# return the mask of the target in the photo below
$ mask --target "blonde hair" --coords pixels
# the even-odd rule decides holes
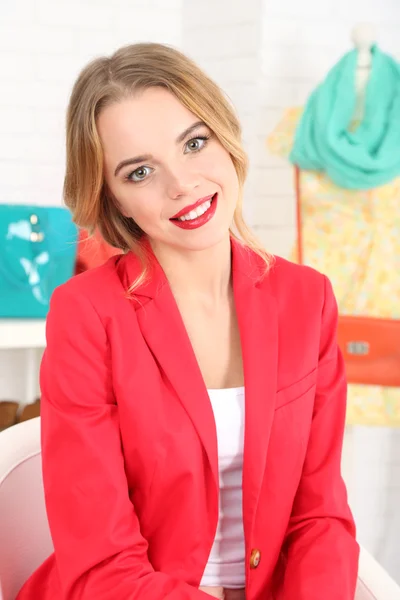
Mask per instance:
[[[242,213],[242,191],[247,172],[247,157],[241,144],[241,127],[232,107],[220,89],[194,62],[175,49],[161,44],[149,43],[140,43],[121,48],[111,56],[96,59],[86,66],[80,74],[73,88],[67,112],[66,135],[66,151],[67,159],[64,186],[64,201],[71,211],[76,224],[92,233],[97,229],[107,243],[125,252],[132,251],[142,260],[143,271],[131,290],[143,282],[147,275],[147,264],[143,241],[144,233],[134,221],[123,216],[114,200],[110,198],[104,178],[103,153],[96,121],[101,111],[107,106],[141,90],[156,86],[167,88],[182,104],[207,125],[231,157],[238,177],[240,192],[234,216],[234,223],[237,233],[231,230],[231,235],[252,249],[264,260],[267,271],[272,257],[266,252],[245,223]]]

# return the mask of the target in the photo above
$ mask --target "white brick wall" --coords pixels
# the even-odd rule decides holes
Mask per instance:
[[[48,0],[17,0],[0,4],[0,69],[2,84],[0,99],[0,129],[2,140],[0,147],[0,202],[60,204],[64,163],[64,128],[65,110],[70,90],[79,70],[91,59],[98,55],[110,53],[120,46],[137,41],[157,41],[181,45],[182,27],[182,0],[148,0],[144,1],[136,0],[62,0],[55,2]]]

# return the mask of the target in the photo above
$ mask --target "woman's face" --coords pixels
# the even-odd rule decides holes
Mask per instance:
[[[106,107],[98,117],[98,128],[104,152],[106,182],[124,215],[133,219],[140,228],[147,234],[154,246],[171,245],[177,248],[193,250],[206,249],[218,243],[228,235],[239,193],[238,178],[230,156],[210,130],[169,92],[163,88],[150,88],[138,94]]]

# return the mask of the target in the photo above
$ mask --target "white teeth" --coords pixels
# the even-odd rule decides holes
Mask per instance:
[[[195,209],[184,215],[178,219],[182,221],[191,220],[199,217],[207,211],[211,205],[211,200],[208,200]]]
[[[197,217],[200,217],[203,213],[203,211],[202,206],[197,207],[194,211],[191,212],[195,212]]]
[[[199,217],[206,212],[207,209],[204,204],[196,208],[195,211],[196,212],[198,217]]]

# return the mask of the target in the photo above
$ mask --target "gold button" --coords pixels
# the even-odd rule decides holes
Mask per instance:
[[[256,549],[254,549],[251,551],[250,560],[250,568],[254,569],[258,567],[261,559],[261,554],[260,550]]]
[[[36,225],[38,223],[38,219],[37,215],[33,214],[32,214],[30,218],[30,220],[31,224]]]

